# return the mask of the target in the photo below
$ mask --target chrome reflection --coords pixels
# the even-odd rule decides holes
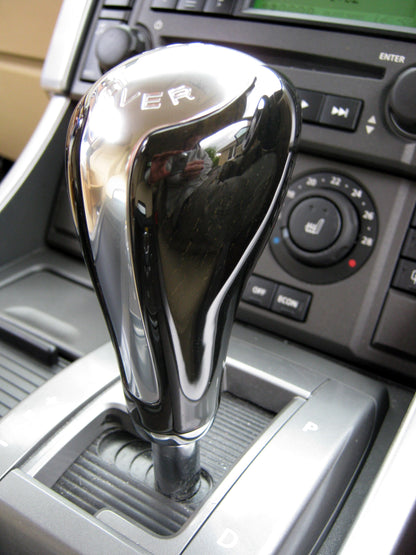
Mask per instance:
[[[291,88],[282,77],[249,56],[222,47],[194,44],[167,47],[133,58],[110,71],[93,86],[74,111],[67,142],[68,179],[74,214],[85,253],[86,261],[103,308],[119,360],[127,402],[137,428],[157,441],[179,443],[199,437],[209,426],[216,411],[226,350],[237,303],[245,281],[272,227],[283,195],[298,131],[296,102]]]

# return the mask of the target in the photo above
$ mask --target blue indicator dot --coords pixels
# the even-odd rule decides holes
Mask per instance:
[[[280,242],[280,238],[278,236],[274,236],[276,237],[273,237],[273,244],[277,244],[276,245]]]

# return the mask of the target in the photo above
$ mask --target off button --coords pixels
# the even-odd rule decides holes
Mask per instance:
[[[300,321],[305,321],[312,297],[311,294],[283,285],[279,285],[274,297],[271,309],[275,313]]]
[[[249,303],[257,305],[264,308],[269,309],[272,302],[274,293],[276,289],[277,285],[272,281],[252,275],[248,281],[241,299]]]

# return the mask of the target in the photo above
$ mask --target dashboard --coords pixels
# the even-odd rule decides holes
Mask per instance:
[[[43,68],[41,82],[51,99],[38,128],[0,186],[0,233],[9,239],[0,245],[0,340],[2,346],[0,444],[0,547],[25,552],[99,552],[206,552],[359,553],[414,553],[416,484],[414,476],[416,351],[413,328],[416,312],[416,3],[403,0],[392,3],[358,0],[305,0],[294,3],[281,0],[64,0]],[[68,201],[64,174],[66,130],[77,102],[108,69],[135,55],[158,47],[197,42],[226,46],[249,54],[285,75],[296,88],[302,119],[298,152],[287,193],[271,235],[244,288],[230,345],[224,391],[251,402],[253,419],[263,431],[251,463],[243,470],[244,455],[215,491],[213,514],[203,505],[187,526],[183,508],[169,518],[181,520],[167,540],[160,540],[159,524],[145,524],[154,517],[124,506],[128,488],[114,506],[92,510],[65,473],[85,448],[90,461],[101,448],[96,436],[110,430],[119,446],[131,429],[124,411],[116,362],[106,327],[84,265]],[[264,523],[281,518],[283,531],[269,533],[276,543],[257,543],[256,534],[268,536],[270,529],[252,525],[244,510],[240,520],[232,515],[252,499]],[[301,441],[330,420],[334,427],[316,448]],[[78,486],[85,489],[86,469],[76,478]],[[273,481],[268,497],[257,499],[257,488],[266,491]],[[103,456],[104,468],[115,448],[110,446]],[[301,506],[304,516],[290,521],[288,515],[298,513]],[[110,480],[101,468],[96,473]]]
[[[414,205],[412,181],[416,174],[415,129],[412,103],[415,77],[414,60],[414,13],[407,2],[398,8],[396,21],[389,12],[383,18],[391,24],[383,25],[381,9],[374,6],[374,15],[352,15],[372,19],[371,33],[364,31],[367,21],[346,19],[349,10],[358,9],[355,4],[329,2],[329,10],[314,8],[317,14],[299,26],[302,13],[313,13],[308,2],[289,18],[285,2],[279,12],[279,4],[219,3],[173,4],[168,2],[135,5],[126,9],[112,7],[111,2],[95,14],[70,90],[71,97],[79,98],[101,74],[99,57],[106,57],[106,39],[113,55],[126,55],[114,52],[114,29],[117,24],[121,34],[128,28],[137,30],[142,38],[139,49],[181,42],[200,41],[229,46],[251,54],[287,75],[297,87],[303,115],[300,151],[287,201],[270,242],[259,262],[240,310],[241,319],[336,356],[341,356],[391,377],[398,374],[412,382],[415,375],[413,338],[406,333],[416,311],[415,285],[411,279],[415,257],[411,252]],[[334,229],[328,229],[329,238],[305,232],[302,211],[308,201],[316,203],[313,223],[319,222],[323,209],[330,207]],[[284,287],[286,304],[269,302],[275,287]],[[320,237],[322,244],[307,244],[311,237]],[[253,286],[268,290],[266,294],[253,292]],[[296,207],[298,212],[298,224],[292,212]],[[351,222],[352,227],[347,229],[344,222]]]

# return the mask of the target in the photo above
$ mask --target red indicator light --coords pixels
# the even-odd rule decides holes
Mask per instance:
[[[354,259],[349,259],[348,262],[349,267],[351,268],[355,268],[357,264],[356,260]]]

